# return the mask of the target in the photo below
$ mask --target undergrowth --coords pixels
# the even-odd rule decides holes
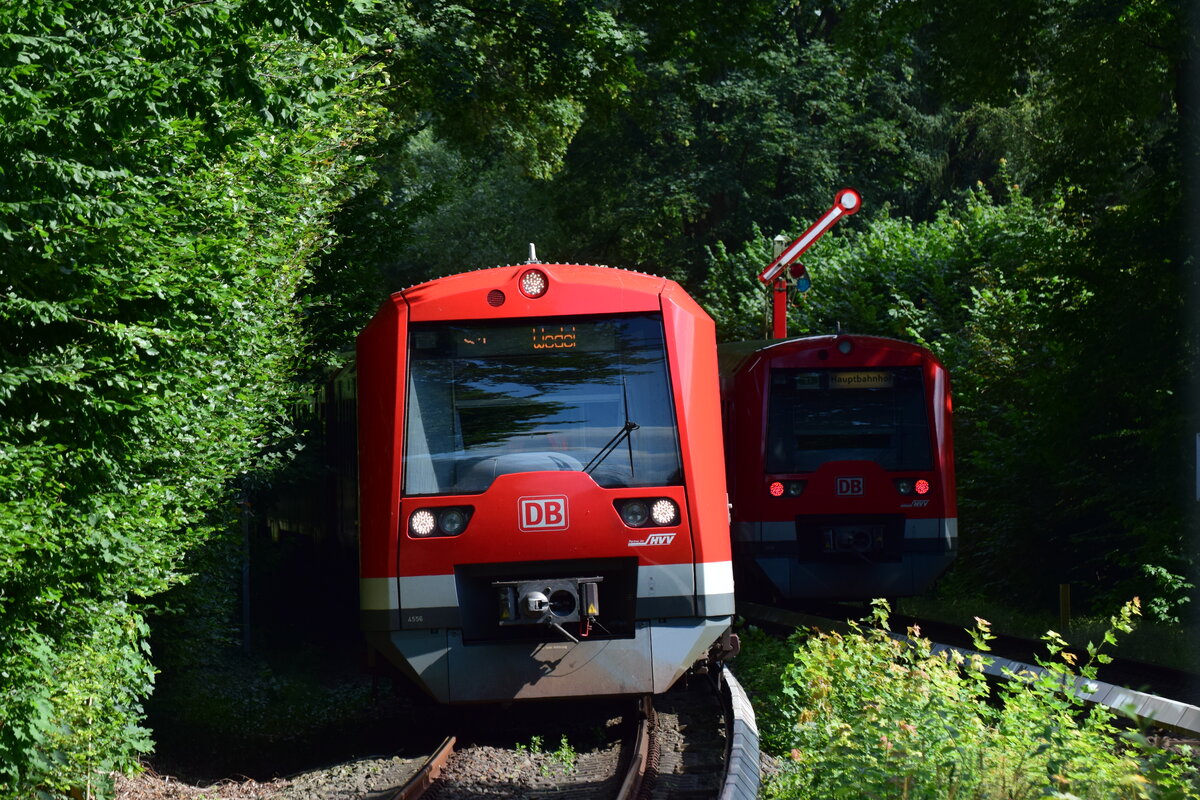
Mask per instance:
[[[886,633],[889,605],[875,600],[871,617],[845,634],[797,631],[784,644],[752,628],[744,633],[738,675],[754,699],[764,750],[779,758],[779,771],[765,780],[764,798],[882,798],[968,800],[1022,800],[1026,798],[1134,798],[1152,800],[1200,798],[1200,788],[1191,751],[1169,752],[1152,743],[1141,729],[1105,706],[1087,706],[1082,696],[1099,666],[1111,658],[1101,649],[1116,642],[1116,632],[1128,633],[1141,607],[1135,598],[1113,617],[1099,644],[1088,644],[1084,663],[1077,663],[1059,634],[1051,630],[1044,637],[1050,656],[1039,661],[1040,672],[1013,675],[994,690],[984,676],[986,656],[934,651],[916,628],[903,640]],[[978,618],[971,633],[978,651],[988,651],[990,623]]]
[[[1036,638],[1049,628],[1054,628],[1072,641],[1102,640],[1110,620],[1103,614],[1083,614],[1072,616],[1065,624],[1057,612],[1023,610],[981,595],[957,595],[951,592],[939,593],[935,595],[904,598],[897,604],[896,612],[913,617],[966,626],[977,616],[985,617],[994,624],[994,629],[1017,637]],[[1193,669],[1200,661],[1200,649],[1189,632],[1189,626],[1178,619],[1165,619],[1162,614],[1151,613],[1139,621],[1136,629],[1121,638],[1121,657],[1186,670]]]

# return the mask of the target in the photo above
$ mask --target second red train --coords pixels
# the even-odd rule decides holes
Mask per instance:
[[[958,549],[950,383],[948,371],[928,349],[893,339],[852,335],[829,335],[720,345],[728,487],[732,510],[732,540],[739,595],[758,586],[774,599],[862,599],[909,596],[924,592],[949,567]]]

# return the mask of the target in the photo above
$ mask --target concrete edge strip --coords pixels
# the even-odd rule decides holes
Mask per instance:
[[[1147,723],[1193,734],[1200,734],[1200,707],[1099,681],[1076,678],[1073,688],[1083,700],[1110,708],[1124,714],[1132,715]],[[991,676],[1007,679],[1018,677],[1023,673],[1041,676],[1046,670],[1039,666],[943,644],[933,644],[932,652],[953,651],[968,659],[978,655],[986,661],[984,672]]]
[[[759,744],[759,734],[753,708],[746,693],[727,666],[722,665],[722,685],[728,705],[732,712],[732,719],[729,726],[730,738],[724,783],[720,795],[720,800],[755,800],[758,795],[761,779]]]

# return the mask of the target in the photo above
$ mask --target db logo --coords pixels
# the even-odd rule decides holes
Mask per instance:
[[[837,477],[835,492],[837,496],[861,496],[865,494],[864,481],[863,477]]]
[[[566,496],[539,496],[518,498],[519,512],[519,530],[526,531],[565,530],[568,526],[567,500]]]

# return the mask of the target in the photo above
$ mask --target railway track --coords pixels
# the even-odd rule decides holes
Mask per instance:
[[[1098,680],[1079,683],[1085,700],[1132,714],[1152,726],[1193,737],[1200,734],[1200,677],[1142,662],[1116,659],[1103,667]],[[1044,649],[1042,643],[1011,636],[999,636],[991,642],[992,651],[984,655],[991,662],[985,671],[994,678],[1003,679],[1010,674],[1025,672],[1040,672],[1035,654]],[[816,614],[755,603],[738,603],[738,613],[749,621],[787,627],[814,627],[827,630],[846,630],[849,617],[843,613],[820,617]],[[938,642],[933,648],[956,650],[965,654],[972,652],[964,645],[965,633],[950,625],[920,621],[922,637]],[[902,636],[917,620],[892,616],[893,635]]]
[[[587,709],[570,708],[573,718],[563,729],[560,750],[551,752],[554,742],[510,744],[514,731],[559,730],[550,720],[556,716],[556,706],[543,706],[528,716],[523,708],[516,726],[505,723],[503,732],[487,722],[469,733],[448,737],[407,782],[390,793],[371,795],[382,800],[456,800],[469,797],[536,798],[562,800],[578,798],[607,798],[631,800],[754,800],[760,781],[757,726],[749,703],[734,677],[724,668],[713,680],[698,678],[663,695]],[[589,728],[593,740],[585,747],[569,747],[570,736],[586,736]],[[478,719],[464,725],[479,726]]]

